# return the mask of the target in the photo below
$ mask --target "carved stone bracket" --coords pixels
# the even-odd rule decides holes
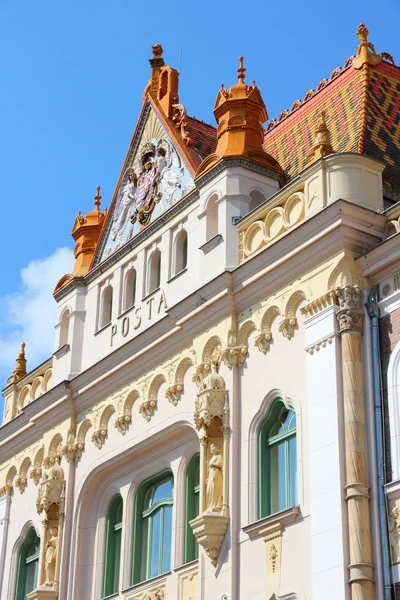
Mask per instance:
[[[139,407],[139,414],[140,414],[149,422],[154,415],[154,412],[157,405],[157,401],[153,399],[154,400],[148,400],[141,403]]]
[[[14,482],[15,487],[18,488],[21,494],[23,493],[26,487],[27,483],[27,478],[22,476],[20,476],[16,478]]]
[[[293,337],[294,333],[297,323],[297,318],[295,317],[289,317],[284,319],[283,319],[279,325],[279,332],[281,332],[284,336],[285,337],[290,340]]]
[[[281,560],[282,554],[282,524],[279,522],[260,531],[263,536],[265,547],[266,566],[268,587],[267,594],[268,598],[278,597],[277,595],[279,591],[280,583]]]
[[[272,340],[272,333],[270,332],[264,332],[256,336],[254,344],[259,350],[265,354],[266,354],[270,346],[270,344]]]
[[[223,351],[220,358],[224,361],[225,365],[231,369],[233,365],[240,367],[242,367],[245,361],[248,354],[248,345],[242,345],[240,346],[229,346]]]
[[[105,441],[105,439],[107,435],[107,429],[100,429],[93,432],[91,439],[96,446],[97,448],[101,449]]]
[[[177,406],[178,402],[179,402],[184,388],[183,384],[174,384],[176,385],[171,385],[166,391],[165,396],[168,400],[173,406]]]
[[[122,435],[125,435],[128,429],[132,419],[130,415],[126,414],[121,416],[116,419],[114,425],[117,429]]]
[[[42,475],[42,469],[40,468],[32,468],[29,475],[35,485],[38,485]]]
[[[85,446],[84,442],[78,442],[76,443],[72,443],[64,445],[62,449],[62,455],[66,458],[68,462],[78,460],[82,454]]]
[[[346,286],[345,288],[336,288],[336,293],[339,303],[339,309],[337,313],[337,318],[339,326],[339,330],[341,334],[350,331],[354,331],[361,334],[363,325],[363,311],[359,308],[360,304],[360,290],[354,286]]]
[[[0,498],[5,497],[3,496],[11,495],[13,488],[12,484],[5,484],[4,486],[0,488]]]
[[[210,371],[210,364],[206,363],[200,363],[196,368],[192,379],[199,389],[204,389],[205,385],[204,380],[207,376]]]
[[[189,521],[198,542],[204,549],[214,566],[216,565],[218,555],[228,527],[229,520],[229,516],[203,513],[191,521]]]

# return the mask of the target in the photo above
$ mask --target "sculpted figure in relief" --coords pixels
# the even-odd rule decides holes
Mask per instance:
[[[208,464],[208,475],[206,493],[206,510],[210,512],[220,512],[222,509],[223,483],[223,473],[222,475],[223,460],[220,446],[212,443],[210,449],[212,456]]]
[[[58,546],[58,531],[56,527],[51,527],[49,531],[49,538],[46,544],[45,559],[45,565],[46,577],[45,586],[53,586],[55,578],[55,571],[57,554]]]
[[[121,238],[121,241],[125,241],[125,236],[123,236],[126,226],[130,227],[130,223],[129,219],[135,207],[137,184],[137,177],[132,167],[127,169],[127,170],[122,181],[118,195],[116,206],[113,218],[114,221],[111,232],[111,237],[113,241]]]
[[[392,515],[390,531],[390,541],[392,548],[392,560],[394,564],[400,562],[400,507],[395,506],[392,511]]]

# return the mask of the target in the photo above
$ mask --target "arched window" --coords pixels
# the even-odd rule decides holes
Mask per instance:
[[[259,518],[273,514],[297,504],[297,469],[296,446],[296,416],[293,410],[281,400],[276,400],[270,410],[267,418],[262,425],[259,434]]]
[[[117,495],[112,501],[109,507],[107,518],[106,552],[105,557],[104,587],[103,592],[104,598],[117,592],[119,588],[119,576],[120,568],[121,546],[122,523],[123,503],[121,496]]]
[[[187,234],[185,230],[181,230],[177,235],[175,239],[174,256],[174,264],[173,275],[180,273],[187,265]]]
[[[124,301],[123,310],[125,311],[134,306],[135,302],[136,290],[136,272],[134,268],[128,270],[125,278]]]
[[[100,327],[101,328],[105,326],[111,322],[112,313],[113,291],[112,286],[108,285],[104,290],[102,296],[101,310]]]
[[[266,199],[264,195],[258,190],[253,190],[250,194],[251,200],[249,206],[249,212],[250,212],[262,204],[265,200]]]
[[[186,477],[186,509],[185,532],[185,539],[184,560],[185,564],[198,558],[198,545],[192,529],[189,523],[193,519],[199,515],[199,481],[200,459],[200,455],[196,453],[191,460],[188,467]]]
[[[136,500],[136,511],[134,539],[134,555],[133,584],[141,582],[169,571],[171,566],[172,522],[173,494],[173,478],[171,472],[167,471],[144,482],[139,489]]]
[[[151,255],[149,260],[148,281],[148,286],[147,293],[151,293],[160,287],[161,271],[161,254],[159,250],[155,250]]]
[[[213,237],[218,234],[218,228],[219,230],[218,221],[218,207],[217,203],[218,197],[216,194],[212,195],[207,204],[206,213],[206,235],[207,241]]]
[[[38,537],[34,528],[32,528],[29,532],[20,550],[17,577],[17,586],[15,600],[25,600],[27,594],[35,590],[37,586],[40,545],[40,538]]]
[[[60,329],[59,348],[60,348],[65,345],[68,344],[69,330],[69,324],[70,312],[67,308],[67,310],[65,310],[62,316],[60,324]]]

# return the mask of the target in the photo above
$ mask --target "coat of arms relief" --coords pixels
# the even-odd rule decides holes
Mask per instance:
[[[150,111],[140,143],[131,165],[126,169],[119,187],[114,206],[109,218],[111,222],[103,255],[104,259],[124,244],[144,227],[164,212],[194,188],[194,183],[187,167],[167,135],[163,127],[154,112]]]

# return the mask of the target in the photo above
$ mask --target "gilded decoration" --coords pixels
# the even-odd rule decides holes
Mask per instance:
[[[26,344],[22,342],[20,351],[16,360],[16,364],[13,372],[11,376],[7,380],[7,384],[14,383],[23,377],[27,374],[26,365],[25,348]]]
[[[145,122],[139,144],[134,156],[126,167],[121,179],[115,199],[111,209],[108,224],[108,233],[101,259],[106,258],[169,208],[194,188],[193,180],[188,169],[153,109],[149,108],[145,117]],[[175,105],[175,124],[180,127],[181,132],[186,130],[186,114],[182,105]],[[188,136],[186,131],[185,141],[187,144]]]

